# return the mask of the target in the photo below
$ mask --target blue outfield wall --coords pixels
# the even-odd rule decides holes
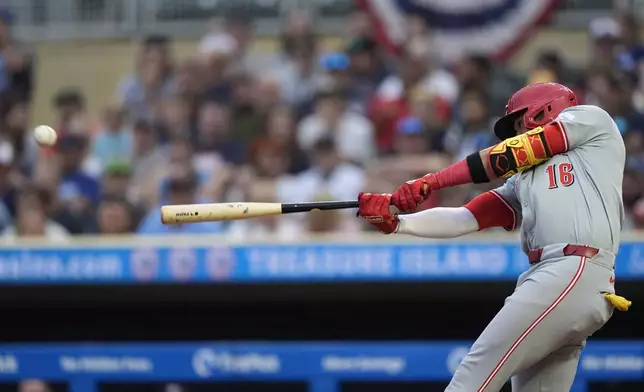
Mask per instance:
[[[283,244],[228,245],[224,242],[203,238],[197,241],[180,238],[149,240],[139,239],[106,243],[102,240],[56,245],[38,244],[5,246],[0,251],[0,284],[23,283],[33,284],[44,283],[122,283],[249,282],[377,281],[431,281],[514,280],[528,267],[527,258],[519,248],[518,241],[496,236],[488,240],[468,239],[464,241],[432,242],[393,240],[389,237],[355,237],[345,242],[323,241]],[[616,260],[616,278],[635,280],[644,279],[644,240],[623,242]]]
[[[308,382],[311,392],[336,392],[340,381],[447,381],[469,348],[469,342],[434,342],[372,343],[339,342],[319,343],[305,342],[283,343],[204,343],[124,344],[102,345],[98,344],[78,345],[0,345],[0,381],[10,381],[28,378],[41,378],[51,381],[68,382],[71,392],[94,392],[99,382],[191,382],[299,380]],[[603,341],[590,341],[583,353],[573,391],[580,392],[586,390],[587,382],[595,380],[610,381],[628,380],[644,381],[644,341],[613,342]]]
[[[101,284],[180,283],[362,281],[494,281],[515,280],[528,266],[526,256],[521,252],[515,237],[468,238],[462,241],[438,242],[415,241],[381,236],[366,236],[342,240],[323,240],[284,244],[231,244],[210,238],[123,239],[119,240],[91,239],[65,244],[23,244],[7,245],[0,250],[0,284]],[[367,381],[447,381],[469,347],[470,342],[336,343],[206,343],[82,345],[0,345],[0,381],[12,381],[33,377],[69,383],[71,392],[95,392],[100,381],[162,382],[166,381],[201,382],[264,380],[300,380],[308,382],[310,392],[337,392],[340,381],[358,380]],[[620,342],[596,341],[591,339],[584,351],[573,392],[586,392],[588,382],[630,380],[644,382],[644,341]],[[644,280],[644,237],[624,242],[617,256],[616,277],[622,280]]]

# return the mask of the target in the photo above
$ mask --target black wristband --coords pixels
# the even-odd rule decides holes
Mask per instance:
[[[479,151],[468,156],[466,159],[467,164],[472,178],[472,182],[476,184],[482,183],[486,183],[490,182],[487,174],[482,160]]]

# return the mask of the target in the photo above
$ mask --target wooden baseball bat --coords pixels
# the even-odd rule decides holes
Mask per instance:
[[[358,201],[324,201],[320,202],[286,203],[270,203],[250,202],[228,203],[195,204],[181,205],[166,205],[161,207],[161,219],[163,224],[176,224],[202,222],[223,221],[245,219],[264,216],[304,212],[315,210],[327,210],[350,209],[359,207]]]

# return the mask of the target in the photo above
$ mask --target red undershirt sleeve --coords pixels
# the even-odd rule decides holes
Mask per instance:
[[[517,180],[518,176],[513,176],[506,181],[503,185],[491,191],[489,191],[478,196],[464,206],[470,211],[477,221],[479,225],[479,230],[494,227],[502,227],[508,230],[512,230],[520,226],[522,218],[521,203],[517,191]]]
[[[489,191],[476,197],[464,206],[470,211],[478,222],[479,230],[495,227],[502,227],[508,230],[512,230],[516,228],[517,224],[517,215],[511,206],[499,194],[494,191]]]

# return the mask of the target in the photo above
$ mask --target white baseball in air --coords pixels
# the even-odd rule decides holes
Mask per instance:
[[[38,144],[42,146],[52,146],[56,143],[57,135],[56,131],[52,128],[46,125],[38,125],[34,130],[34,136]]]

